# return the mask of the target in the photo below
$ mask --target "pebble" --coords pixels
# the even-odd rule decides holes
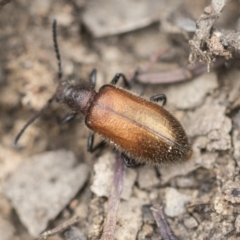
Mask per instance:
[[[176,85],[167,87],[165,92],[168,97],[170,103],[174,104],[178,109],[186,109],[195,108],[201,105],[207,94],[217,88],[218,86],[217,76],[216,73],[212,72],[213,73],[207,73],[200,76],[190,81],[179,84],[176,88]],[[187,98],[185,97],[188,96]]]
[[[91,186],[91,191],[99,197],[108,197],[110,193],[113,181],[114,165],[116,161],[116,155],[111,153],[106,153],[106,154],[100,157],[97,161],[94,166],[94,175],[93,182]],[[124,175],[123,191],[121,197],[122,199],[127,200],[131,197],[132,193],[132,189],[137,177],[137,174],[135,170],[130,169],[126,169],[125,176]]]
[[[198,223],[195,218],[194,218],[190,216],[184,216],[183,222],[186,228],[190,229],[194,228],[198,226]]]
[[[160,183],[160,180],[157,178],[156,173],[156,172],[153,167],[144,167],[139,169],[138,180],[138,184],[141,189],[150,189],[154,187],[155,186]]]
[[[167,188],[166,191],[165,198],[166,206],[165,210],[165,214],[170,217],[175,217],[185,212],[185,204],[190,200],[190,196],[188,196],[177,191],[176,189],[172,188]]]
[[[239,214],[236,218],[235,223],[236,232],[239,233],[240,231],[240,216]]]

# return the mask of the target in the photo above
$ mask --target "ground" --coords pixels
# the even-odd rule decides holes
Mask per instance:
[[[108,210],[107,206],[113,180],[116,152],[108,145],[92,154],[88,153],[86,148],[89,131],[84,124],[84,117],[80,116],[68,123],[62,125],[58,122],[71,111],[55,101],[51,105],[24,133],[17,146],[13,145],[14,138],[29,119],[40,110],[53,95],[58,84],[58,68],[52,41],[52,26],[53,18],[57,20],[58,41],[62,62],[63,79],[73,83],[87,83],[92,69],[97,68],[96,89],[109,82],[117,72],[123,72],[130,80],[138,68],[141,72],[136,81],[132,81],[132,91],[147,98],[158,93],[165,93],[169,99],[166,108],[183,124],[194,152],[190,159],[176,165],[154,167],[148,166],[136,169],[127,169],[125,173],[121,201],[118,208],[117,223],[114,233],[115,239],[175,239],[172,237],[166,238],[158,227],[150,209],[152,205],[159,210],[162,206],[167,221],[177,239],[237,239],[240,235],[240,189],[239,178],[240,156],[240,133],[239,110],[240,72],[236,54],[230,55],[224,47],[216,53],[216,47],[224,41],[214,43],[215,37],[208,41],[210,51],[214,52],[200,68],[197,58],[204,61],[201,57],[194,55],[195,65],[189,65],[189,54],[192,49],[188,41],[193,38],[196,22],[211,1],[155,1],[111,1],[107,0],[95,1],[38,1],[0,1],[0,174],[0,235],[3,240],[31,240],[43,231],[55,227],[77,215],[80,219],[70,233],[49,237],[49,239],[73,239],[72,234],[78,234],[79,239],[100,239]],[[222,33],[226,30],[240,31],[239,20],[239,2],[233,1],[227,3],[221,15],[213,16],[216,21],[214,27]],[[229,59],[217,59],[217,54]],[[226,41],[221,47],[231,43]],[[97,136],[96,143],[101,140]]]

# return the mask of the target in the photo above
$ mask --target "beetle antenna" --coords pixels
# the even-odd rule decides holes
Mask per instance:
[[[61,59],[60,53],[57,40],[57,23],[56,19],[54,19],[52,28],[53,36],[53,42],[56,56],[58,63],[58,79],[60,80],[62,76],[62,72]]]
[[[42,115],[44,111],[48,108],[55,97],[55,94],[54,94],[51,99],[49,99],[45,105],[26,123],[17,135],[14,141],[14,145],[18,145],[17,144],[22,135],[25,131],[38,117]],[[62,76],[61,58],[59,49],[57,39],[57,23],[56,19],[54,19],[52,28],[53,36],[53,42],[56,56],[58,63],[58,79],[60,80]]]
[[[18,145],[17,144],[22,135],[28,127],[29,126],[41,115],[42,115],[43,112],[49,107],[51,103],[54,98],[54,96],[50,99],[49,99],[45,105],[30,119],[28,121],[23,127],[17,135],[14,141],[14,145]]]

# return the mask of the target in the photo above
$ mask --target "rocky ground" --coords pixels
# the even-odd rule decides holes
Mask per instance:
[[[49,1],[45,0],[0,2],[0,240],[28,240],[36,238],[42,232],[60,225],[76,216],[75,226],[66,231],[49,237],[49,239],[100,239],[108,211],[108,198],[113,193],[112,184],[115,173],[116,152],[111,147],[107,146],[91,154],[86,151],[86,143],[89,131],[84,125],[84,118],[80,116],[68,123],[60,125],[58,121],[70,112],[66,107],[54,101],[51,105],[25,132],[19,142],[17,147],[13,145],[14,138],[28,120],[41,109],[54,93],[58,82],[58,71],[52,38],[52,19],[57,19],[58,41],[62,59],[63,79],[72,83],[87,82],[92,69],[97,68],[97,78],[96,89],[109,82],[117,72],[123,72],[130,80],[137,68],[141,71],[137,81],[132,82],[132,91],[147,98],[158,93],[165,93],[169,99],[166,107],[183,125],[191,141],[193,152],[191,159],[180,164],[156,167],[148,166],[137,169],[127,169],[124,176],[123,190],[118,208],[116,229],[114,229],[114,239],[165,239],[237,239],[240,235],[240,184],[239,180],[240,156],[240,97],[240,72],[237,52],[230,52],[231,43],[225,30],[240,31],[240,1],[229,1],[221,12],[212,14],[206,6],[210,5],[211,1],[156,1],[134,1],[130,0],[118,1],[101,0],[97,1],[74,0],[68,1]],[[214,28],[219,30],[203,47],[204,51],[199,51],[193,36],[196,29],[196,20],[213,19]],[[164,235],[161,230],[168,225],[158,226],[151,210],[151,206],[163,210],[167,223],[176,237]],[[189,65],[189,54],[196,64]],[[220,45],[223,49],[217,52],[215,47]],[[215,46],[216,37],[221,40]],[[205,63],[199,66],[198,59]],[[224,5],[226,1],[219,1]],[[219,55],[225,58],[220,60]]]

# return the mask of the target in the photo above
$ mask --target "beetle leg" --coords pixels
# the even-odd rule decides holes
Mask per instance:
[[[150,101],[157,101],[155,102],[159,101],[163,101],[162,106],[166,105],[167,101],[167,98],[165,94],[157,94],[159,95],[155,95],[151,97],[150,96]]]
[[[93,148],[94,140],[95,133],[94,135],[94,133],[90,133],[88,138],[87,145],[87,151],[92,153],[93,152],[98,149],[104,146],[106,144],[104,143],[106,142],[102,141],[99,143]]]
[[[121,154],[125,164],[128,168],[135,168],[140,167],[146,165],[143,163],[137,163],[135,159],[129,157],[125,154],[123,153]]]
[[[120,73],[117,73],[113,78],[110,83],[113,85],[116,85],[118,81],[120,78],[121,77],[122,77],[124,84],[124,85],[126,88],[130,88],[130,85],[127,79],[124,74]]]
[[[89,78],[93,88],[95,88],[96,83],[97,71],[96,69],[93,69],[90,74]]]
[[[138,70],[135,70],[133,77],[132,76],[131,82],[133,82],[133,83],[137,81],[137,77],[140,73],[140,69],[136,69]]]
[[[60,124],[64,124],[72,120],[76,117],[77,113],[74,113],[66,115],[63,119],[60,120]]]
[[[94,138],[94,133],[90,133],[88,138],[87,145],[87,151],[89,152],[93,152],[93,148]]]

